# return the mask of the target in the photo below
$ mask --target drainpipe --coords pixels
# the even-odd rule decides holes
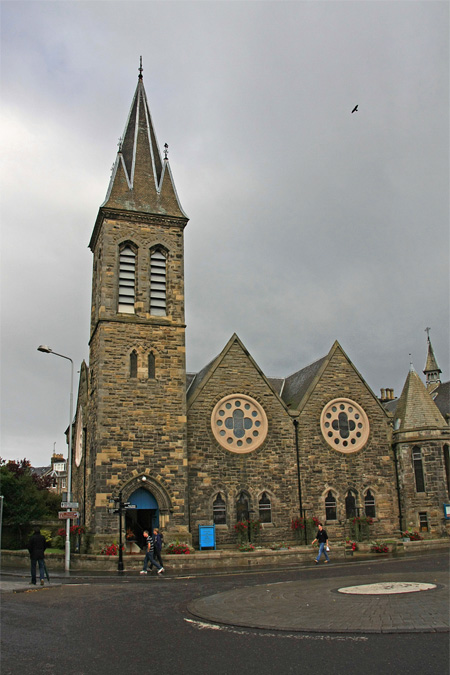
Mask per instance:
[[[297,466],[298,488],[298,493],[299,505],[300,517],[303,518],[302,493],[301,487],[300,464],[299,452],[298,433],[298,424],[299,424],[297,419],[293,419],[294,428],[295,434],[295,442],[296,454]],[[305,545],[309,544],[308,543],[307,538],[307,532],[306,523],[305,521],[304,535],[305,541]]]
[[[394,461],[396,481],[396,485],[398,501],[399,517],[399,522],[400,532],[404,531],[403,524],[403,518],[401,500],[401,490],[400,486],[399,473],[397,451],[397,444],[394,444],[393,453],[394,451]]]

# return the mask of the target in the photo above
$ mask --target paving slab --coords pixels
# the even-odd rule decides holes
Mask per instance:
[[[412,593],[360,595],[340,593],[338,589],[348,586],[348,578],[337,577],[273,583],[241,588],[197,599],[189,604],[188,609],[194,617],[216,623],[251,628],[286,631],[340,633],[390,633],[449,632],[449,597],[448,574],[444,572],[434,572],[431,579],[424,573],[395,573],[377,574],[377,581],[388,583],[432,583],[436,588]],[[354,576],[351,581],[352,586],[367,584],[367,577]]]
[[[31,584],[26,580],[21,579],[13,580],[3,580],[3,578],[0,582],[0,592],[33,592],[40,591],[62,585],[56,581],[55,583],[51,582],[52,583],[45,582],[44,586],[42,586],[38,583],[35,585]]]

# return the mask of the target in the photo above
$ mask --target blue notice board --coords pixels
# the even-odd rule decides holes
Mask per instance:
[[[215,526],[213,523],[213,525],[203,526],[199,526],[199,549],[201,550],[204,548],[211,548],[216,549]]]
[[[446,519],[450,519],[450,504],[445,503],[443,504],[444,510],[444,518]]]

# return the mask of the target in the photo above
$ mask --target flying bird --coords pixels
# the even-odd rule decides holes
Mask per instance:
[[[358,111],[358,103],[351,112],[353,113],[357,111]]]

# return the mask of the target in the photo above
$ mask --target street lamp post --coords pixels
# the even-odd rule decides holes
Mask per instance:
[[[74,368],[72,359],[66,356],[55,352],[49,347],[45,345],[40,345],[37,349],[38,351],[55,355],[70,361],[71,367],[70,400],[70,411],[69,434],[69,446],[67,468],[67,501],[71,503],[72,497],[71,489],[72,485],[72,437],[73,415],[73,384]],[[69,574],[70,570],[70,519],[66,518],[66,523],[65,560],[65,572]]]

